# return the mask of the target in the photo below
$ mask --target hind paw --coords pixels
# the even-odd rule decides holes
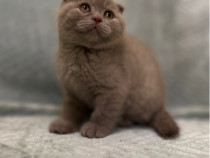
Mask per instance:
[[[168,126],[160,128],[157,132],[158,132],[158,134],[164,138],[174,138],[178,136],[179,134],[179,129],[177,125],[172,125],[174,126],[166,127]]]

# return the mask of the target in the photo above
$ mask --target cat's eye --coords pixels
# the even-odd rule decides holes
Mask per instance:
[[[109,19],[113,19],[114,17],[114,13],[111,11],[106,11],[104,14],[105,17]]]
[[[85,13],[90,12],[90,6],[87,4],[85,3],[80,5],[80,10]]]

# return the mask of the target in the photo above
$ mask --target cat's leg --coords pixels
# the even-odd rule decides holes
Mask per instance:
[[[138,99],[136,96],[135,100],[132,100],[132,107],[127,110],[126,111],[125,115],[127,115],[129,119],[133,121],[137,124],[142,125],[148,125],[152,127],[161,137],[166,138],[172,138],[178,136],[179,132],[179,128],[174,120],[166,110],[164,101],[159,99],[160,100],[149,98],[148,100]]]
[[[122,112],[123,107],[124,97],[116,93],[109,93],[97,97],[95,103],[95,108],[91,116],[90,121],[84,124],[81,129],[81,134],[86,137],[93,138],[102,138],[110,134],[113,130],[116,125],[120,119]]]
[[[121,127],[129,127],[133,125],[134,123],[129,117],[129,116],[124,115],[123,117],[122,115],[120,122],[117,124]]]
[[[153,111],[149,111],[149,109],[148,108],[144,108],[142,107],[138,112],[138,109],[137,109],[131,113],[130,114],[131,119],[136,123],[140,125],[150,125],[158,134],[159,135],[164,138],[171,138],[175,137],[179,135],[179,128],[174,120],[170,115],[165,109],[166,108],[161,108],[157,110]]]
[[[61,112],[61,116],[50,124],[49,131],[53,133],[61,134],[65,134],[72,133],[79,130],[81,124],[84,120],[87,115],[84,107],[80,105],[79,104],[72,96],[66,93],[64,96]]]
[[[179,128],[174,120],[168,112],[164,109],[163,109],[159,111],[155,114],[155,115],[151,121],[151,124],[152,126],[159,135],[164,138],[171,138],[175,137],[179,135]]]

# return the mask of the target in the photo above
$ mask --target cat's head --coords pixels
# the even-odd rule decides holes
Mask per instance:
[[[117,3],[112,0],[63,0],[60,8],[58,14],[58,22],[60,37],[65,40],[72,43],[91,48],[104,48],[116,43],[121,40],[124,33],[125,23],[122,14],[124,10],[123,6]]]

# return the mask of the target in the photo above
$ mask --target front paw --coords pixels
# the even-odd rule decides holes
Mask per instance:
[[[95,124],[91,122],[88,122],[84,124],[81,129],[81,133],[84,137],[93,138],[101,138],[105,137],[110,134],[112,130],[106,127]]]
[[[70,122],[72,121],[68,121],[61,118],[59,118],[57,119],[51,123],[49,127],[49,131],[52,133],[61,134],[67,134],[72,133],[78,130],[77,126],[74,125]]]

